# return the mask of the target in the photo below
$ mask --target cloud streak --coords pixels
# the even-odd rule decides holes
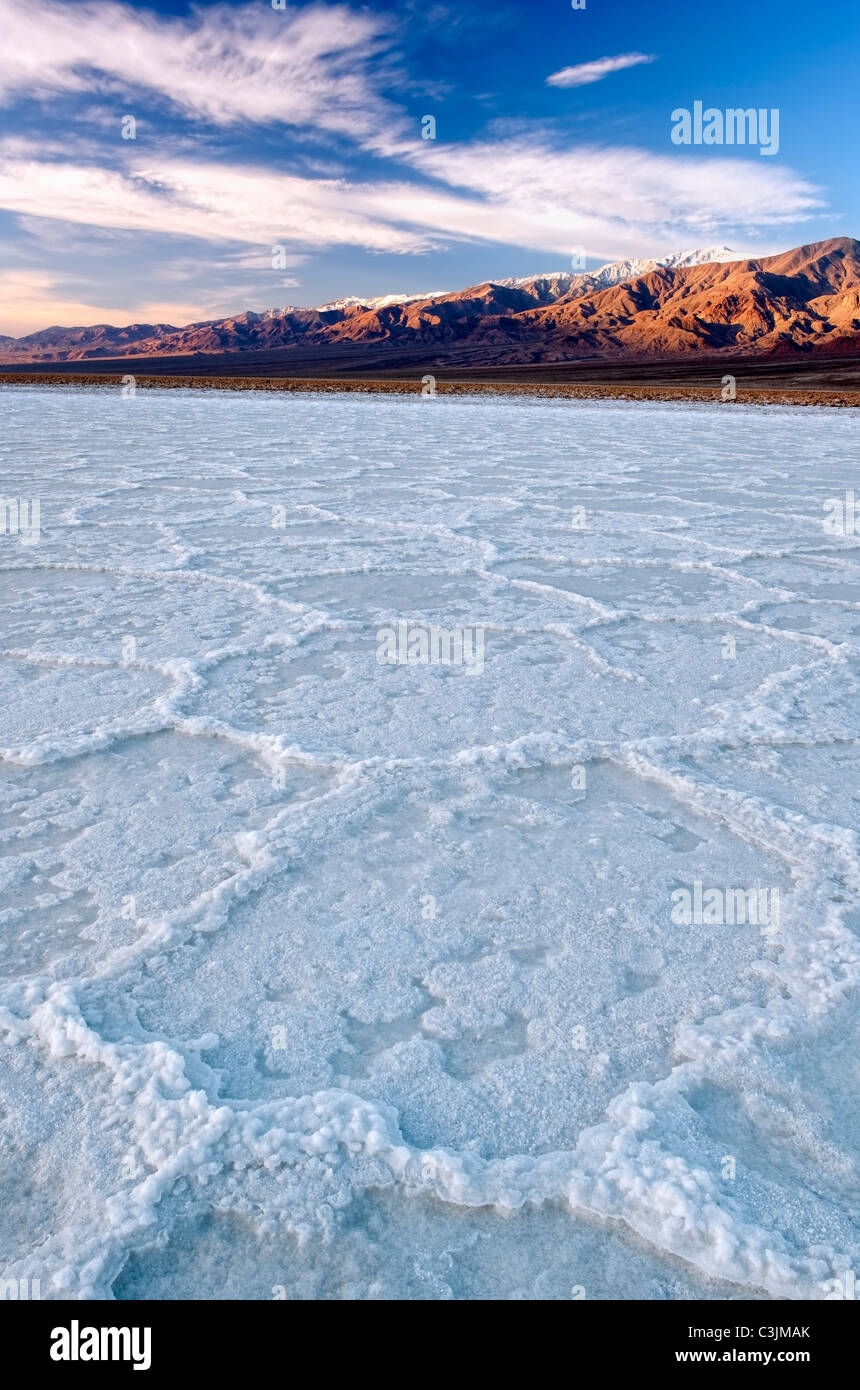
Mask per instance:
[[[378,60],[390,43],[390,21],[369,11],[355,11],[342,4],[281,11],[255,4],[233,9],[221,4],[194,13],[190,19],[164,18],[102,2],[70,6],[45,0],[0,0],[0,100],[65,93],[124,95],[135,91],[150,93],[182,113],[225,127],[240,123],[304,125],[359,137],[373,134],[393,113],[376,92],[367,71],[371,60]]]
[[[552,74],[546,78],[547,85],[564,88],[578,87],[595,83],[616,72],[655,61],[655,56],[634,52],[611,57],[606,57],[578,65],[566,67]]]
[[[809,215],[822,205],[820,191],[788,168],[768,168],[765,179],[756,165],[728,158],[677,159],[630,147],[579,146],[561,151],[526,136],[512,140],[454,145],[428,145],[414,154],[415,164],[450,187],[459,187],[481,196],[499,213],[504,227],[537,249],[558,250],[581,242],[591,254],[612,258],[629,254],[632,246],[641,255],[660,254],[692,237],[716,238],[744,226],[774,227]]]
[[[637,248],[640,254],[658,254],[689,239],[727,235],[738,225],[777,226],[806,215],[821,204],[816,188],[784,168],[767,169],[727,159],[702,158],[682,161],[637,150],[584,147],[562,152],[525,139],[446,146],[429,143],[411,149],[413,168],[424,180],[393,179],[370,182],[300,177],[267,168],[191,159],[132,159],[124,171],[73,161],[39,160],[0,150],[0,205],[19,214],[102,228],[137,231],[215,243],[255,245],[263,252],[278,243],[304,251],[353,246],[379,252],[415,254],[458,241],[522,246],[568,258],[573,245],[582,244],[593,254],[614,258]]]

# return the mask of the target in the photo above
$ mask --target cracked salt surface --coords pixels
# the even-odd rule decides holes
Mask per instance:
[[[40,1279],[43,1298],[822,1298],[828,1280],[858,1265],[857,981],[860,976],[857,697],[860,560],[856,539],[823,531],[824,502],[855,484],[859,425],[853,412],[717,406],[142,391],[130,401],[112,391],[24,388],[0,391],[2,493],[42,500],[39,544],[0,535],[4,616],[0,662],[0,1022],[2,1026],[0,1275]],[[485,668],[378,664],[376,632],[395,622],[485,629]],[[778,936],[751,924],[673,923],[672,891],[696,883],[779,892]]]

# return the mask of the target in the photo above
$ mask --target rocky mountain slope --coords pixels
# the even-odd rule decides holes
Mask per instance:
[[[359,344],[393,347],[457,343],[492,350],[492,361],[545,362],[590,359],[677,357],[691,353],[780,355],[816,352],[847,354],[860,350],[860,242],[839,237],[758,260],[736,260],[726,247],[678,253],[658,261],[623,261],[584,273],[557,272],[490,282],[449,293],[422,296],[388,295],[368,302],[349,298],[315,308],[285,307],[176,327],[168,324],[50,328],[20,338],[0,337],[0,361],[6,364],[219,353]]]

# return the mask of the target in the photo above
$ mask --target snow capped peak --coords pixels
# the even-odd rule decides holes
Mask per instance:
[[[660,259],[660,263],[669,267],[677,267],[690,266],[708,263],[727,263],[740,259],[737,252],[724,245],[703,249],[683,250],[669,255]]]
[[[415,302],[419,300],[438,297],[448,291],[433,291],[417,294],[390,294],[382,296],[367,298],[349,296],[332,301],[316,308],[319,313],[352,308],[360,308],[370,310],[378,310],[397,304],[403,304]]]
[[[517,288],[526,287],[540,281],[545,281],[551,283],[571,283],[576,277],[575,273],[563,271],[550,271],[522,277],[509,277],[502,279],[493,279],[491,283],[507,288]]]
[[[648,273],[660,267],[679,268],[714,262],[727,262],[737,260],[738,254],[725,246],[677,251],[655,259],[630,258],[604,264],[593,272],[574,272],[556,271],[522,277],[500,279],[492,282],[507,288],[532,288],[543,282],[551,285],[553,298],[578,291],[587,292],[615,285]]]
[[[528,290],[535,293],[544,304],[566,296],[574,296],[609,287],[648,273],[660,267],[681,268],[712,262],[726,262],[738,260],[737,253],[725,246],[680,250],[655,259],[632,258],[607,263],[592,272],[580,272],[556,270],[525,276],[492,279],[489,283],[503,288]],[[420,293],[396,293],[373,297],[345,296],[315,307],[316,313],[339,312],[356,309],[370,312],[424,300],[437,299],[450,292],[438,290]],[[261,315],[248,315],[249,318],[266,320],[282,317],[298,312],[314,312],[288,306],[284,308],[267,310]]]
[[[584,274],[576,279],[595,281],[601,287],[617,284],[650,272],[661,267],[670,269],[687,267],[714,262],[726,262],[738,259],[737,254],[725,246],[704,249],[700,248],[677,251],[658,258],[648,259],[634,258],[607,263],[594,272]]]

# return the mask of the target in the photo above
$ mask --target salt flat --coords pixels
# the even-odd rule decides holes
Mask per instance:
[[[40,504],[38,536],[0,534],[3,599],[0,760],[0,1277],[40,1279],[42,1298],[824,1298],[860,1260],[858,740],[860,564],[857,535],[825,525],[829,503],[856,485],[860,425],[854,412],[719,405],[169,391],[2,388],[0,493]],[[381,660],[383,631],[433,637],[449,637],[451,660]],[[481,633],[482,661],[455,660],[457,635]],[[683,893],[711,894],[709,910],[678,921]],[[727,901],[764,905],[760,919],[729,917]]]

